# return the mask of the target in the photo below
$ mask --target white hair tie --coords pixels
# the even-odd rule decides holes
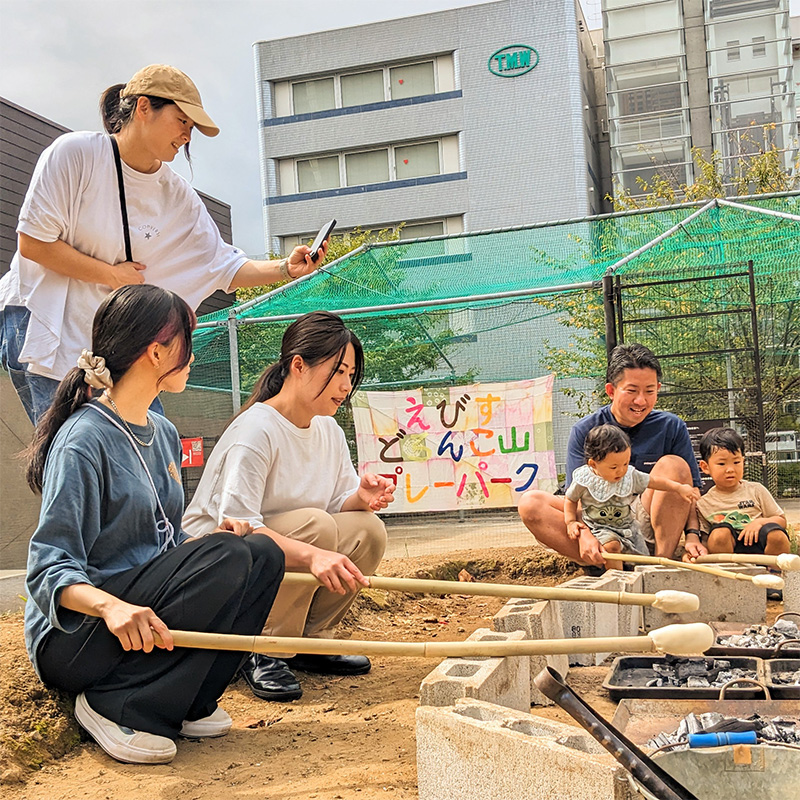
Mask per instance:
[[[85,375],[84,378],[85,382],[95,389],[109,389],[113,387],[113,381],[107,368],[103,357],[94,356],[90,350],[83,349],[80,356],[77,361],[78,367],[84,370]]]

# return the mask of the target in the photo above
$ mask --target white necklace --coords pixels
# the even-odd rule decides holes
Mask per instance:
[[[142,441],[133,431],[128,423],[121,414],[119,410],[107,390],[104,391],[104,395],[108,400],[114,411],[120,419],[129,433],[138,444],[144,447],[149,447],[153,444],[155,436],[155,426],[151,418],[147,414],[147,425],[150,430],[152,430],[152,435],[149,442]]]

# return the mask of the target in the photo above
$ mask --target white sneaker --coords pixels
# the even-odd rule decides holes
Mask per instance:
[[[124,727],[102,716],[90,707],[84,693],[77,695],[75,706],[75,716],[82,727],[86,730],[105,752],[118,761],[137,764],[155,764],[168,763],[175,757],[177,750],[174,741],[168,738]]]
[[[218,706],[212,714],[204,718],[192,721],[184,721],[180,732],[180,736],[191,739],[208,738],[220,737],[226,735],[230,730],[232,726],[232,719],[226,711]]]

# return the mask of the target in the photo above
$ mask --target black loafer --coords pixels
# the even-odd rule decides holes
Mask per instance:
[[[291,668],[310,673],[329,675],[362,675],[368,673],[371,668],[371,661],[366,656],[341,655],[299,654],[287,660],[287,665]]]
[[[288,701],[299,699],[302,695],[302,690],[295,676],[288,667],[286,661],[259,654],[254,653],[249,655],[240,669],[241,674],[251,689],[255,696],[268,701]]]

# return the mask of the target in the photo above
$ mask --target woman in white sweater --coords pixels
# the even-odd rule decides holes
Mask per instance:
[[[283,261],[252,261],[240,250],[225,242],[193,187],[168,166],[182,147],[187,153],[194,129],[213,137],[220,131],[203,108],[199,92],[187,75],[168,65],[151,65],[137,72],[128,83],[111,86],[101,97],[101,112],[106,132],[71,132],[58,137],[41,155],[18,218],[18,250],[0,284],[0,357],[31,420],[36,423],[49,406],[59,382],[74,365],[82,349],[90,346],[93,315],[108,292],[123,285],[149,283],[176,292],[194,309],[215,290],[262,285],[299,277],[312,271],[323,261],[311,262],[309,247],[299,246]]]
[[[191,535],[201,535],[217,526],[217,521],[231,516],[249,522],[256,532],[277,532],[297,544],[294,551],[285,548],[287,570],[318,572],[314,561],[324,558],[335,559],[335,569],[329,570],[322,589],[282,586],[265,627],[265,635],[330,638],[352,602],[364,574],[372,574],[382,558],[386,542],[385,526],[374,514],[393,500],[394,482],[375,474],[356,475],[343,431],[332,418],[340,406],[351,398],[363,375],[363,351],[358,338],[334,315],[323,311],[309,313],[292,323],[283,336],[280,359],[261,375],[245,407],[224,432],[210,456],[196,492],[183,517],[183,528]],[[278,659],[254,653],[241,669],[254,694],[264,699],[284,701],[301,697],[301,688],[291,669],[327,674],[365,674],[371,667],[365,656],[288,655]]]

